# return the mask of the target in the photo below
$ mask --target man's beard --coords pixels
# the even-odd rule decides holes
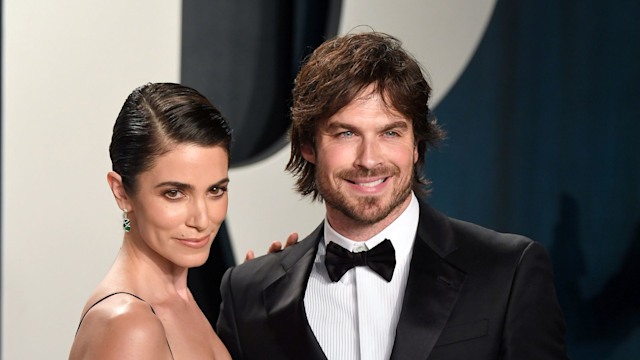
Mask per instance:
[[[339,172],[336,177],[342,179],[346,179],[380,177],[389,177],[394,176],[397,182],[389,200],[386,204],[384,202],[387,197],[373,196],[348,196],[338,188],[332,188],[327,178],[327,174],[320,172],[316,167],[316,182],[318,191],[322,197],[326,204],[338,210],[351,220],[363,225],[369,225],[374,224],[384,219],[388,216],[395,210],[400,207],[411,193],[413,181],[413,168],[410,176],[405,179],[401,179],[397,176],[401,173],[399,168],[395,166],[381,169],[360,171],[356,170],[347,170]]]

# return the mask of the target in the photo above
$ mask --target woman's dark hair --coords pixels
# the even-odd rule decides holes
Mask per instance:
[[[415,58],[403,49],[399,40],[387,34],[375,32],[368,32],[347,35],[329,40],[320,45],[308,58],[296,77],[293,93],[293,101],[291,110],[292,126],[290,131],[291,155],[286,170],[297,176],[296,190],[303,195],[311,195],[314,200],[321,198],[315,183],[315,165],[306,161],[302,156],[301,147],[306,144],[314,145],[317,126],[335,114],[358,96],[370,85],[374,84],[375,90],[388,105],[412,121],[415,140],[419,157],[414,168],[413,190],[419,194],[424,194],[429,183],[422,173],[427,145],[434,146],[446,135],[431,115],[428,103],[431,92],[431,88]]]
[[[113,170],[121,176],[125,190],[131,194],[136,194],[137,176],[153,166],[157,157],[166,153],[179,144],[193,144],[203,146],[221,146],[229,153],[231,138],[231,129],[217,108],[212,105],[204,96],[194,89],[174,83],[150,83],[137,88],[127,98],[116,120],[109,150]]]

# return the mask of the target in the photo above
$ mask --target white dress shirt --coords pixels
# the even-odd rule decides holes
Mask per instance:
[[[339,235],[325,219],[324,240],[319,242],[317,253],[305,293],[304,300],[305,311],[311,328],[325,354],[329,360],[386,360],[390,358],[402,305],[408,274],[411,256],[419,218],[419,204],[413,193],[410,204],[398,218],[381,232],[364,242],[356,242]],[[324,264],[327,243],[334,242],[348,250],[356,252],[372,248],[388,238],[395,248],[396,264],[392,279],[389,283],[367,266],[358,266],[350,270],[338,281],[334,283],[329,277]]]

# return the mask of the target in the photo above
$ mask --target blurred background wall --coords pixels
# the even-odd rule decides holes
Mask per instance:
[[[521,233],[542,242],[552,255],[559,297],[567,318],[569,355],[575,359],[630,359],[640,351],[639,271],[636,259],[640,256],[640,102],[640,46],[640,1],[437,0],[225,1],[196,0],[84,1],[2,0],[1,146],[2,155],[1,262],[1,353],[3,359],[66,358],[84,302],[109,267],[121,242],[120,215],[104,179],[110,167],[107,150],[112,125],[123,101],[133,88],[147,82],[178,81],[202,91],[220,108],[235,128],[229,214],[206,265],[190,272],[190,287],[210,320],[217,316],[219,277],[227,267],[241,261],[249,247],[262,254],[271,240],[284,239],[290,231],[309,232],[323,217],[322,206],[299,198],[292,190],[293,179],[282,171],[289,155],[285,137],[292,80],[303,57],[328,36],[371,29],[398,36],[423,65],[434,83],[433,109],[450,136],[440,149],[427,156],[427,174],[433,181],[432,205],[450,215],[502,231]]]

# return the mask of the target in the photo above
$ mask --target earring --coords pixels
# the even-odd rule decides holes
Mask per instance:
[[[127,215],[127,210],[123,210],[122,219],[122,226],[125,232],[129,233],[131,229],[131,225],[130,220]]]

